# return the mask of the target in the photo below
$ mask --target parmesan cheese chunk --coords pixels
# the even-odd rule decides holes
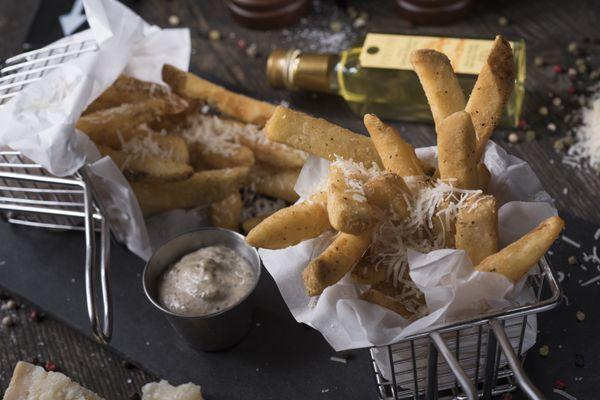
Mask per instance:
[[[142,400],[203,400],[200,387],[191,383],[183,384],[179,386],[175,387],[171,385],[164,379],[159,382],[148,383],[142,387]]]
[[[8,388],[4,396],[4,400],[43,400],[47,399],[58,400],[102,400],[102,398],[71,380],[63,374],[56,372],[47,372],[43,368],[22,361],[17,363],[11,380]]]

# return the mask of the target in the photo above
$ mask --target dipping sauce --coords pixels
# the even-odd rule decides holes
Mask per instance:
[[[245,259],[229,248],[222,246],[212,246],[202,248],[183,257],[176,263],[170,266],[161,278],[158,287],[158,301],[171,312],[184,316],[199,316],[209,314],[223,310],[237,303],[252,290],[256,277],[256,273]]]

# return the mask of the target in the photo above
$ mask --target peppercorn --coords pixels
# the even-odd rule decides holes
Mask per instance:
[[[544,65],[545,63],[544,58],[541,56],[535,56],[533,60],[535,66],[540,67]]]
[[[581,322],[585,320],[586,316],[587,315],[583,312],[584,311],[578,310],[575,315],[577,321]]]
[[[538,110],[539,114],[543,116],[547,116],[549,113],[549,111],[547,107],[545,106],[541,106]]]
[[[568,263],[571,265],[576,265],[578,262],[577,257],[573,255],[570,255],[568,259]]]
[[[549,347],[546,345],[542,345],[541,347],[540,345],[539,352],[540,356],[545,357],[547,357],[549,354]]]
[[[562,101],[560,97],[555,97],[552,101],[553,105],[556,107],[560,107],[562,103]]]
[[[211,29],[208,33],[208,35],[209,39],[213,41],[217,41],[221,39],[221,32],[215,29]]]

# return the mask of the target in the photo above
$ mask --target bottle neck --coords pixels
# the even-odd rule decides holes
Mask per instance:
[[[269,57],[267,64],[267,75],[270,85],[276,88],[284,88],[290,90],[300,90],[313,91],[327,93],[334,91],[331,84],[334,71],[336,65],[339,60],[339,56],[329,53],[322,54],[312,53],[304,53],[297,49],[287,50],[274,50]]]

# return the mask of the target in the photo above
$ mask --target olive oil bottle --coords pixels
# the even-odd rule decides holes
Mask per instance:
[[[305,53],[297,49],[286,50],[276,49],[270,54],[267,64],[267,79],[273,87],[291,90],[305,90],[337,94],[344,98],[352,110],[357,114],[373,113],[383,118],[410,121],[432,121],[430,110],[423,90],[409,60],[410,53],[414,50],[424,48],[434,49],[445,53],[449,58],[467,98],[472,88],[492,46],[493,40],[451,38],[369,33],[360,45],[337,54]],[[526,72],[525,45],[524,41],[511,41],[515,63],[515,88],[506,108],[503,125],[517,126],[520,117],[524,95],[524,84]]]

